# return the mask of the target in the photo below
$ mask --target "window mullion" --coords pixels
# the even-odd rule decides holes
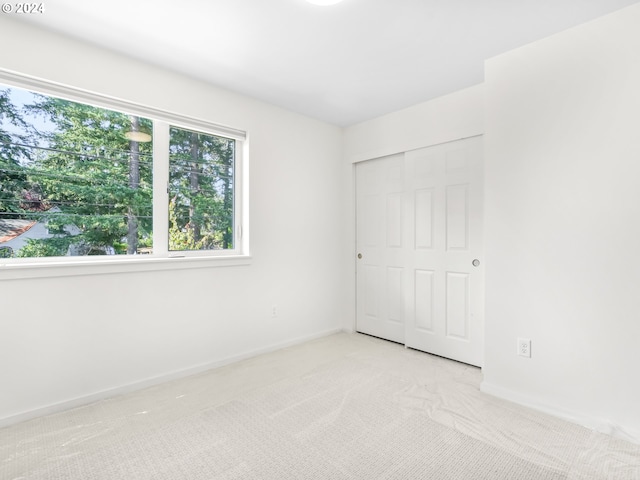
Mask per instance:
[[[169,173],[169,125],[165,122],[154,120],[153,135],[154,140],[153,147],[153,251],[156,256],[164,257],[168,257],[169,221],[169,213],[168,208],[169,200],[168,195]]]

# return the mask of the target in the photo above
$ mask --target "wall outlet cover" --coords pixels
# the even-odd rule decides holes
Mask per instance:
[[[517,341],[517,355],[529,358],[531,357],[531,341],[530,339],[522,338],[518,338]]]

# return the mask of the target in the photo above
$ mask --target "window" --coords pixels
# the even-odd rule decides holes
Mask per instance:
[[[244,254],[242,231],[241,161],[244,136],[242,132],[163,112],[97,96],[77,92],[86,103],[0,84],[0,251],[2,260],[27,258],[62,257],[71,262],[87,257],[111,259],[126,258],[163,258],[197,256],[235,256]],[[69,99],[75,93],[63,87],[55,87]],[[119,109],[104,108],[113,105]]]
[[[169,251],[224,249],[234,249],[234,222],[233,213],[235,140],[174,127],[170,127],[169,186]]]

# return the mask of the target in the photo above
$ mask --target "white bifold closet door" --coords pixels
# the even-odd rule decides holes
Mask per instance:
[[[402,343],[407,346],[477,366],[482,366],[483,341],[484,277],[482,255],[482,137],[475,137],[363,162],[356,165],[357,241],[357,331]]]

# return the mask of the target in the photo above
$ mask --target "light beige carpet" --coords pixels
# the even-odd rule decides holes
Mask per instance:
[[[141,479],[167,480],[260,479],[411,479],[530,480],[611,478],[634,479],[640,471],[639,449],[625,442],[606,445],[594,442],[593,432],[483,395],[478,390],[480,370],[365,337],[354,335],[338,335],[182,380],[0,430],[0,479],[92,480]]]
[[[417,412],[403,410],[394,400],[407,385],[388,376],[354,367],[350,372],[348,364],[330,368],[300,380],[289,380],[259,390],[233,401],[150,431],[138,433],[116,444],[107,444],[100,450],[72,456],[63,455],[29,473],[28,478],[49,479],[193,479],[421,479],[509,479],[553,480],[567,478],[563,472],[539,466],[442,425]]]

